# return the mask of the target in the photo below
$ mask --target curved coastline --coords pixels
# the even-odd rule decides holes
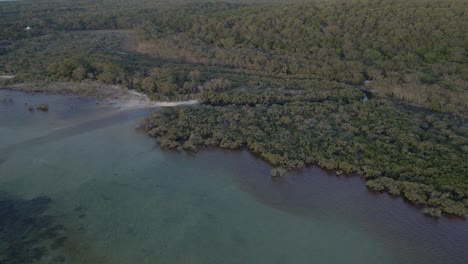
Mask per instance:
[[[333,172],[321,170],[317,167],[309,167],[275,179],[268,176],[270,164],[246,151],[233,151],[217,149],[202,150],[195,155],[183,152],[153,150],[149,152],[145,152],[153,140],[144,135],[133,138],[137,133],[119,129],[123,126],[132,129],[138,118],[146,113],[141,109],[118,109],[105,104],[96,105],[94,100],[82,100],[81,104],[85,107],[97,107],[92,112],[98,113],[102,109],[111,110],[105,113],[106,118],[101,118],[85,123],[81,120],[68,128],[52,130],[41,138],[22,144],[14,161],[7,161],[7,167],[31,150],[33,154],[55,140],[59,142],[71,142],[72,147],[82,135],[88,140],[94,138],[92,145],[84,145],[83,149],[92,148],[100,140],[108,138],[106,147],[102,151],[110,150],[118,153],[105,152],[119,163],[135,166],[136,170],[128,168],[128,177],[124,171],[117,174],[101,175],[77,190],[77,194],[72,195],[67,192],[65,197],[75,203],[73,196],[78,195],[80,207],[73,209],[73,214],[82,214],[86,207],[84,199],[88,195],[98,195],[90,198],[89,208],[97,203],[100,207],[87,213],[93,219],[93,214],[111,209],[105,206],[117,195],[119,203],[114,205],[122,211],[127,202],[136,207],[131,197],[120,197],[124,194],[133,193],[138,196],[134,201],[144,201],[153,199],[166,187],[172,198],[193,194],[193,188],[202,188],[206,184],[211,187],[194,194],[199,198],[187,198],[203,212],[205,204],[220,206],[211,218],[224,216],[218,209],[223,208],[243,213],[242,207],[250,206],[255,201],[268,208],[269,213],[254,221],[261,223],[292,215],[294,219],[317,224],[335,222],[341,230],[354,229],[340,235],[343,239],[361,234],[371,235],[375,241],[388,250],[402,254],[397,259],[409,261],[408,248],[415,252],[415,260],[410,263],[426,263],[426,259],[431,259],[436,263],[460,263],[468,257],[463,249],[467,244],[467,222],[459,219],[436,219],[425,216],[399,198],[394,199],[387,195],[376,195],[366,189],[360,176],[337,176]],[[74,233],[64,245],[70,254],[77,254],[70,247],[76,240],[87,241],[88,237],[73,229],[73,224],[78,224],[77,219],[71,218],[66,234]],[[49,113],[28,113],[20,101],[16,106],[30,116],[54,118],[55,113],[62,111],[57,105],[61,99],[54,99],[49,102],[51,106]],[[61,164],[50,163],[49,158],[37,157],[38,166],[54,169]],[[167,169],[156,167],[149,170],[144,166],[150,166],[155,162],[162,162]],[[96,169],[100,170],[108,164],[116,164],[116,161],[102,163],[96,160]],[[239,194],[236,189],[256,199],[236,198]],[[180,176],[170,175],[170,168],[182,171]],[[40,101],[46,101],[47,96],[38,94],[33,97]],[[118,193],[104,193],[100,188],[112,190],[117,187]],[[109,179],[112,184],[100,186],[103,177]],[[227,174],[232,181],[216,182]],[[139,153],[137,157],[128,160],[126,154],[133,157],[133,153]],[[89,113],[83,113],[85,120],[93,116]],[[96,249],[96,254],[105,256],[106,253]],[[238,209],[228,207],[240,202]],[[51,188],[52,201],[57,200]],[[225,222],[222,228],[228,228],[230,222]],[[171,204],[172,211],[179,205]],[[72,99],[67,96],[64,105]],[[62,181],[66,182],[67,175],[63,175]],[[104,226],[117,224],[111,221]],[[214,175],[205,179],[204,174]],[[432,248],[432,252],[424,252],[428,248]],[[69,153],[80,152],[79,148]],[[64,213],[59,211],[55,214],[59,216]],[[116,233],[125,232],[117,228]],[[211,200],[217,196],[220,201]],[[137,225],[134,232],[140,232]],[[43,178],[51,178],[44,173]],[[324,233],[324,238],[332,235]],[[45,156],[53,154],[45,152]],[[60,217],[55,221],[64,220]],[[64,114],[62,118],[69,119]],[[171,188],[167,184],[174,184]],[[209,220],[206,225],[211,226]]]

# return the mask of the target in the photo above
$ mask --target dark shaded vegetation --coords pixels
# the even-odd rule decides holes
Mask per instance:
[[[12,197],[4,193],[0,193],[0,263],[17,264],[35,263],[45,256],[47,252],[59,248],[67,238],[63,236],[64,227],[55,223],[54,218],[45,214],[45,213],[51,201],[48,197],[42,196],[29,200],[24,200]]]
[[[312,1],[305,3],[254,4],[246,2],[181,4],[142,0],[128,1],[101,0],[97,3],[84,1],[35,1],[31,3],[8,3],[1,6],[0,74],[16,75],[15,79],[3,80],[6,86],[21,82],[74,82],[111,84],[143,92],[157,100],[199,99],[203,105],[160,110],[144,121],[143,126],[165,147],[195,151],[204,145],[235,149],[246,147],[275,165],[271,175],[278,176],[289,170],[313,164],[342,173],[357,173],[366,176],[368,187],[402,196],[410,202],[423,205],[425,212],[434,215],[447,214],[466,215],[468,211],[468,55],[468,2],[461,0],[440,1],[422,0],[409,1],[395,0]],[[23,31],[25,26],[33,26],[33,31]],[[363,101],[365,94],[373,97],[368,101]]]

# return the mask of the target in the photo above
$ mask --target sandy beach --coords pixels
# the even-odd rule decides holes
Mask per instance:
[[[36,83],[32,84],[26,83],[0,86],[0,89],[22,91],[29,93],[41,93],[63,95],[75,95],[79,96],[92,97],[97,99],[96,103],[99,104],[109,105],[117,109],[133,109],[142,108],[165,107],[171,107],[183,105],[194,105],[199,103],[199,100],[174,101],[156,101],[152,100],[145,94],[132,90],[125,89],[116,85],[111,85],[93,82],[84,82],[80,83],[66,82],[54,82],[50,83]]]

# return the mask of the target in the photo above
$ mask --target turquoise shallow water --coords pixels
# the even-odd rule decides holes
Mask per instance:
[[[0,198],[0,263],[59,263],[468,263],[468,223],[460,219],[436,219],[425,217],[416,209],[397,199],[367,191],[361,177],[339,177],[314,167],[274,180],[269,177],[269,167],[262,161],[243,151],[239,152],[212,150],[191,154],[160,150],[149,137],[135,129],[138,120],[151,110],[120,111],[97,104],[91,99],[59,96],[31,95],[13,92],[0,91],[0,98],[8,93],[12,99],[0,104]],[[28,106],[43,102],[49,103],[50,112],[28,112]]]

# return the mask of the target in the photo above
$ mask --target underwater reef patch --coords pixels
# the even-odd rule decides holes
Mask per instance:
[[[31,263],[39,260],[53,250],[60,248],[66,240],[64,235],[65,228],[54,220],[54,217],[45,213],[51,202],[50,198],[46,196],[41,196],[28,200],[19,198],[0,192],[0,263],[16,264]]]

